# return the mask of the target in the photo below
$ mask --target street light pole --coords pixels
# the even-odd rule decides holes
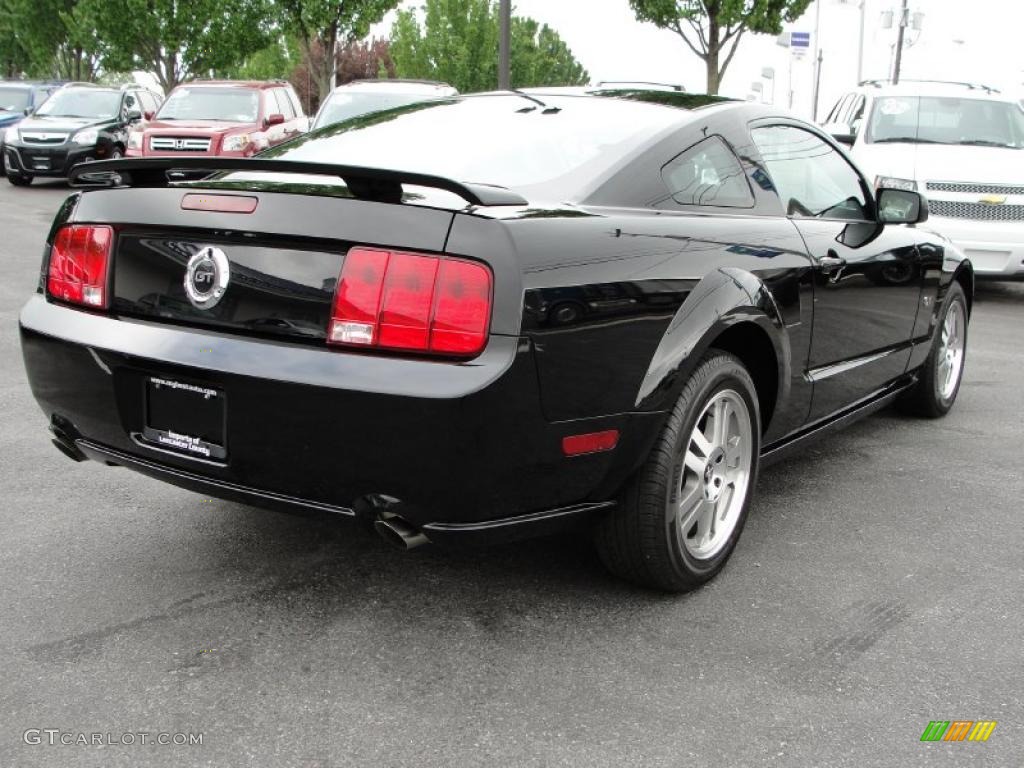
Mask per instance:
[[[858,85],[864,81],[863,70],[863,56],[865,32],[866,14],[866,6],[867,0],[861,0],[860,5],[860,13],[859,36],[857,74],[857,81]]]
[[[500,0],[499,10],[500,18],[498,85],[498,90],[507,90],[511,89],[510,64],[510,38],[511,16],[511,0]]]
[[[902,0],[902,4],[898,21],[898,28],[892,84],[897,85],[899,81],[902,59],[902,55],[906,26],[907,28],[909,13],[908,4],[908,0]]]

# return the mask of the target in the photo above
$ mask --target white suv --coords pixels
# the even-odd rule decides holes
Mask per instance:
[[[954,242],[970,258],[978,277],[1024,278],[1024,105],[988,87],[963,83],[902,81],[896,86],[880,81],[869,81],[842,97],[824,120],[824,128],[839,141],[850,146],[854,160],[878,186],[918,189],[929,199],[931,217],[928,225]]]

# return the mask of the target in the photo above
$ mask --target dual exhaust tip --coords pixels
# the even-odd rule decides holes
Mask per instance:
[[[374,522],[374,529],[386,542],[399,549],[406,551],[414,549],[429,543],[427,536],[399,516],[387,513],[381,513]]]
[[[388,543],[399,550],[408,551],[430,543],[426,535],[399,516],[385,509],[380,511],[374,521],[374,530]],[[51,431],[54,436],[52,442],[58,450],[73,461],[80,462],[86,461],[88,457],[80,450],[72,437],[58,424],[51,424]]]

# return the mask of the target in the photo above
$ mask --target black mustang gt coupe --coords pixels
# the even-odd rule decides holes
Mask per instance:
[[[24,359],[31,385],[61,452],[120,466],[213,496],[294,511],[321,510],[364,519],[400,546],[505,540],[576,526],[591,530],[604,563],[622,577],[663,590],[690,590],[718,573],[736,545],[750,506],[760,464],[892,401],[924,416],[943,416],[954,404],[963,371],[973,285],[972,267],[945,239],[923,228],[928,203],[915,192],[873,188],[837,145],[816,127],[758,106],[679,94],[565,96],[508,92],[412,105],[343,123],[292,141],[251,160],[189,157],[101,162],[76,169],[77,190],[61,208],[47,241],[38,290],[20,314]]]

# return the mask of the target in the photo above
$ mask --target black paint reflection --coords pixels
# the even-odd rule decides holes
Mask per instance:
[[[326,338],[326,329],[342,254],[305,250],[283,244],[279,247],[232,242],[227,246],[225,238],[197,239],[124,235],[119,238],[119,257],[115,262],[114,310],[125,315],[153,317],[264,335],[292,337],[297,340],[322,340]],[[223,299],[212,308],[200,310],[192,305],[183,289],[187,262],[201,247],[223,244],[230,260],[230,281]]]

